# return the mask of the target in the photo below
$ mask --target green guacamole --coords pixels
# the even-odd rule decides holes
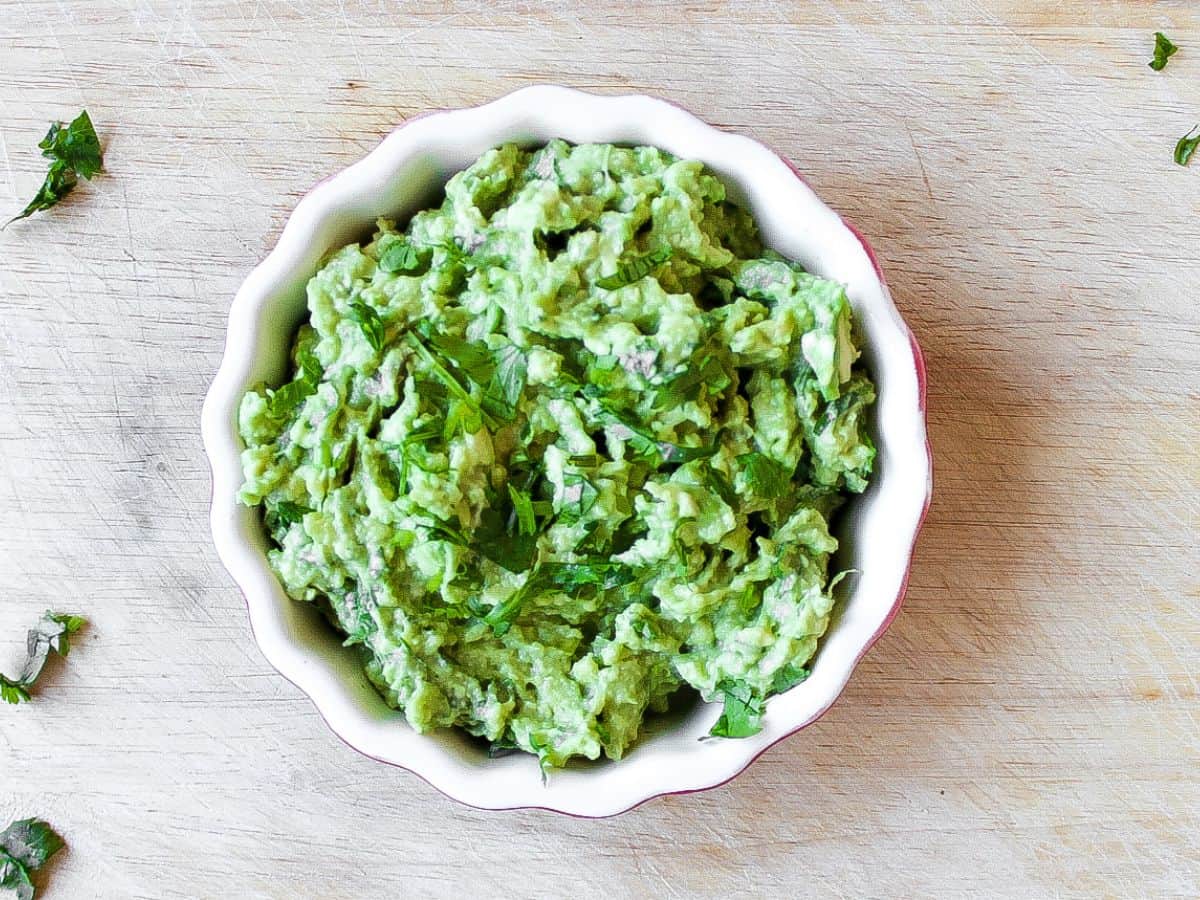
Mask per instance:
[[[736,737],[756,731],[766,698],[804,679],[833,606],[831,514],[868,483],[875,454],[863,422],[876,392],[857,362],[851,310],[842,288],[763,248],[750,214],[726,200],[725,187],[701,165],[658,150],[555,142],[531,151],[505,144],[449,180],[441,207],[416,213],[404,230],[382,218],[372,241],[336,251],[306,287],[310,317],[294,341],[290,382],[248,392],[239,411],[245,481],[239,499],[262,508],[272,541],[270,562],[290,597],[319,604],[350,644],[361,645],[369,678],[418,731],[456,725],[498,747],[526,750],[555,767],[576,756],[620,758],[634,742],[648,711],[661,711],[680,688],[725,705],[714,734]]]

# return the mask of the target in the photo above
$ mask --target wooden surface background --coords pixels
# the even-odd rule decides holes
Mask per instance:
[[[1175,140],[1200,120],[1200,8],[1194,2],[989,2],[536,4],[224,2],[6,2],[0,3],[0,208],[16,212],[45,173],[35,146],[49,123],[88,108],[106,146],[107,173],[58,208],[0,233],[0,670],[16,669],[25,628],[47,607],[86,614],[93,624],[66,665],[54,667],[34,703],[0,710],[0,823],[26,814],[49,818],[70,844],[44,880],[47,898],[299,897],[1196,896],[1200,891],[1200,552],[1200,159],[1185,171],[1170,161]],[[770,752],[731,785],[700,795],[663,799],[610,821],[582,821],[542,812],[484,813],[446,800],[415,777],[358,756],[331,734],[302,695],[269,668],[253,643],[241,597],[215,559],[207,531],[208,474],[199,439],[200,402],[221,356],[229,300],[309,185],[363,155],[394,125],[425,109],[473,104],[539,80],[606,92],[653,92],[782,150],[872,241],[929,361],[929,415],[938,481],[903,614],[862,664],[844,697],[820,722]],[[1183,48],[1162,74],[1145,66],[1160,27]]]

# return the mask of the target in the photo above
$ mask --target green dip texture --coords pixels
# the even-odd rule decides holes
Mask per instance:
[[[863,423],[876,392],[856,362],[851,311],[843,289],[762,247],[750,214],[727,201],[725,187],[701,165],[649,148],[555,142],[531,151],[505,144],[449,180],[441,207],[416,213],[405,230],[382,218],[371,243],[339,249],[306,286],[310,317],[294,341],[291,382],[246,393],[239,410],[245,480],[239,500],[262,507],[274,546],[269,560],[290,597],[320,604],[350,644],[363,645],[367,675],[418,731],[456,725],[499,746],[536,753],[545,766],[560,766],[573,756],[620,758],[635,740],[648,710],[661,710],[680,687],[726,704],[715,734],[736,737],[755,732],[765,699],[803,679],[833,607],[829,517],[868,481],[876,453]]]

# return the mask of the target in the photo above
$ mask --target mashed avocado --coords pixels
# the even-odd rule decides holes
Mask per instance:
[[[502,145],[448,181],[442,206],[417,213],[404,231],[382,218],[372,242],[338,250],[307,285],[310,320],[300,328],[292,353],[293,380],[246,394],[239,411],[245,481],[239,499],[262,507],[273,542],[269,560],[290,597],[320,604],[351,644],[362,645],[369,677],[416,730],[456,725],[499,746],[524,749],[554,767],[574,756],[620,758],[634,742],[647,710],[661,710],[680,687],[726,704],[716,735],[753,734],[766,697],[803,680],[832,608],[830,517],[849,494],[865,489],[876,454],[863,424],[875,388],[857,365],[850,309],[843,288],[763,248],[750,215],[727,201],[724,185],[698,162],[679,160],[657,149],[552,143],[532,151]]]

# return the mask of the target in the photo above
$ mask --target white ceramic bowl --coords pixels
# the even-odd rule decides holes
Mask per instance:
[[[213,473],[212,529],[219,556],[245,595],[255,636],[269,663],[310,697],[328,724],[346,743],[372,758],[405,767],[456,800],[486,809],[540,807],[583,816],[615,815],[657,795],[698,790],[725,783],[775,743],[815,720],[835,701],[858,661],[896,615],[905,589],[911,551],[930,496],[931,466],[924,417],[924,369],[917,345],[893,304],[871,251],[854,230],[821,202],[787,161],[749,138],[716,130],[671,103],[645,96],[598,96],[554,86],[529,87],[477,108],[432,113],[409,121],[360,161],[319,184],[298,203],[275,248],[249,276],[233,300],[225,356],[204,405],[202,430]],[[491,760],[456,730],[417,735],[367,682],[356,654],[342,644],[314,607],[287,599],[266,563],[267,540],[257,512],[234,503],[242,479],[234,411],[245,389],[258,382],[281,383],[294,330],[306,315],[304,286],[327,251],[368,235],[377,215],[403,218],[435,201],[446,179],[502,142],[541,143],[557,136],[572,142],[612,142],[655,145],[681,157],[700,159],[725,180],[732,198],[750,208],[768,245],[821,275],[844,283],[866,338],[865,358],[880,390],[874,419],[879,455],[874,482],[840,520],[844,564],[862,573],[845,581],[839,612],[821,644],[810,679],[769,702],[762,732],[744,740],[703,740],[721,710],[715,704],[699,704],[667,726],[652,727],[623,761],[556,771],[544,785],[536,759],[522,754]]]

